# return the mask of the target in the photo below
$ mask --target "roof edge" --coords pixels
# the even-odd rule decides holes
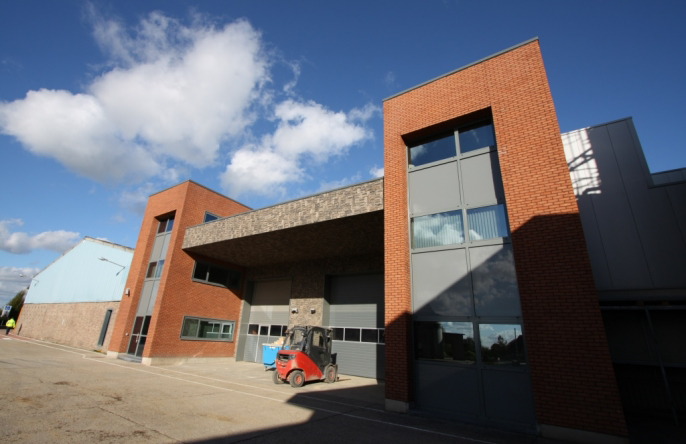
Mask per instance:
[[[409,88],[386,98],[381,101],[384,102],[413,90],[448,76],[465,69],[483,62],[490,59],[511,51],[520,47],[539,40],[538,36],[532,38],[488,56],[444,74]]]
[[[149,195],[148,198],[149,198],[155,195],[171,189],[178,186],[182,185],[188,182],[203,188],[209,191],[243,206],[250,210],[254,210],[252,208],[238,201],[219,192],[197,182],[191,179],[187,179],[187,180],[180,182],[176,184],[163,189]]]
[[[260,211],[267,209],[310,198],[316,196],[333,192],[378,181],[384,181],[384,176],[347,185],[316,193],[289,200],[264,207],[240,213],[238,213],[228,216],[220,218],[207,222],[186,227],[186,230],[207,224],[213,223],[217,221],[231,218],[239,216],[244,216],[249,213]]]

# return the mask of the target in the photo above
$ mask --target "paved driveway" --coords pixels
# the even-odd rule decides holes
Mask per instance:
[[[405,443],[549,443],[553,441],[436,421],[416,416],[388,413],[383,410],[383,386],[369,379],[344,376],[335,384],[311,383],[300,389],[272,383],[270,375],[258,365],[240,362],[147,367],[140,364],[108,359],[101,354],[43,342],[13,337],[0,340],[0,430],[3,442],[39,443],[54,442],[188,442],[211,443],[219,442],[342,443],[375,443],[382,442]]]

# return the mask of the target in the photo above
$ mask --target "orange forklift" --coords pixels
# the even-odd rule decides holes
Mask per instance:
[[[298,388],[303,386],[306,381],[312,381],[323,380],[328,383],[334,383],[337,379],[338,369],[335,360],[335,354],[331,354],[332,344],[332,329],[315,326],[297,326],[289,330],[282,349],[278,351],[275,361],[276,368],[273,374],[273,380],[276,385],[289,382],[292,387]]]

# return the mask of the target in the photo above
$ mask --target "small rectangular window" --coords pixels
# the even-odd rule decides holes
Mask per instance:
[[[336,340],[340,340],[340,341],[344,340],[344,328],[333,328],[333,339]]]
[[[489,122],[486,122],[459,129],[459,138],[460,152],[463,154],[467,152],[482,148],[493,147],[496,145],[494,136],[493,125]]]
[[[249,324],[248,330],[248,334],[251,335],[257,335],[259,331],[259,325],[257,324]]]
[[[412,219],[412,248],[422,248],[456,244],[460,244],[464,242],[464,231],[462,211],[458,210],[455,211],[441,213],[418,217]]]
[[[358,328],[345,328],[345,341],[360,342],[360,329]]]
[[[376,343],[378,342],[378,330],[376,329],[362,329],[361,334],[361,342]]]
[[[146,275],[146,278],[152,278],[156,275],[155,274],[157,264],[157,262],[151,262],[149,265]]]
[[[235,325],[235,321],[218,320],[214,319],[208,319],[185,317],[183,323],[181,330],[181,339],[191,339],[217,341],[232,341]]]
[[[409,148],[410,167],[414,167],[456,156],[457,152],[454,133],[450,133],[448,136],[444,135],[437,138]]]
[[[162,233],[166,231],[167,220],[161,220],[163,221],[159,221],[158,229],[157,233]]]
[[[154,274],[154,278],[160,278],[161,274],[162,274],[163,268],[165,261],[163,260],[159,260],[161,261],[158,261],[156,269]]]
[[[219,218],[220,217],[216,215],[208,212],[205,212],[203,223],[204,223],[215,220]]]
[[[209,264],[204,263],[200,262],[196,262],[195,268],[193,276],[194,279],[206,281],[209,268]]]
[[[505,237],[508,233],[504,209],[504,205],[491,206],[467,210],[467,217],[469,228],[469,233],[471,241]]]
[[[268,336],[269,334],[269,326],[263,325],[261,326],[260,327],[260,335],[263,336]]]
[[[385,329],[380,329],[379,332],[379,343],[384,344],[385,342]]]
[[[222,323],[220,338],[230,340],[232,341],[234,324],[232,323],[224,323],[223,325]]]
[[[282,326],[280,325],[271,325],[270,327],[270,331],[269,335],[272,336],[281,336]]]

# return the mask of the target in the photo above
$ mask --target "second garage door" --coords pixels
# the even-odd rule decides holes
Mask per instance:
[[[328,324],[334,331],[334,338],[332,351],[337,354],[337,362],[339,366],[339,373],[380,379],[384,379],[385,332],[384,327],[384,279],[382,274],[363,274],[365,275],[336,276],[330,277],[329,311]]]

